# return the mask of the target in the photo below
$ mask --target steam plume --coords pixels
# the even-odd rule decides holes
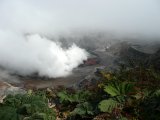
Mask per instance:
[[[36,72],[41,76],[58,77],[65,76],[71,73],[72,69],[76,67],[80,64],[85,60],[87,59],[87,52],[84,50],[73,44],[72,46],[67,49],[63,49],[60,44],[57,43],[47,39],[35,34],[36,35],[23,36],[12,34],[8,34],[1,32],[0,31],[0,36],[3,36],[3,40],[0,40],[0,48],[3,48],[0,52],[1,59],[0,60],[1,66],[11,71],[13,71],[19,73],[23,75],[28,75]]]

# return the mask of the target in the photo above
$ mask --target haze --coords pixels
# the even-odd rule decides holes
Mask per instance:
[[[87,59],[88,53],[84,49],[79,47],[79,45],[72,44],[66,48],[62,47],[56,36],[62,36],[69,33],[69,35],[73,34],[76,31],[86,32],[95,31],[97,32],[102,31],[105,33],[111,33],[117,35],[122,35],[126,36],[131,35],[138,35],[151,38],[160,38],[160,4],[159,0],[0,0],[0,66],[9,71],[15,73],[26,75],[37,73],[41,76],[56,77],[62,77],[71,74],[72,70],[75,68],[85,60]],[[97,44],[99,41],[97,38],[96,40]]]

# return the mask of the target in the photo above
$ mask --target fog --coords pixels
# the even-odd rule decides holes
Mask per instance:
[[[155,36],[155,35],[159,36],[160,26],[160,2],[157,0],[98,0],[66,0],[68,1],[60,0],[4,0],[0,0],[0,13],[1,21],[0,19],[1,24],[0,25],[1,29],[6,29],[13,30],[18,32],[20,31],[24,33],[39,33],[44,34],[53,35],[57,32],[69,32],[77,29],[94,30],[101,30],[117,32],[124,33],[133,33],[149,35]]]
[[[78,44],[74,44],[74,37],[71,39],[72,43],[68,46],[64,48],[59,40],[60,36],[67,37],[76,35],[83,38],[83,34],[96,33],[104,33],[106,38],[110,33],[117,38],[119,37],[126,36],[134,37],[135,36],[142,36],[151,40],[160,38],[160,4],[159,0],[0,0],[0,66],[6,69],[11,72],[20,74],[25,75],[29,75],[33,73],[37,73],[41,76],[58,77],[66,76],[70,74],[74,68],[75,68],[85,60],[87,59],[88,53],[83,49],[78,46],[82,46]],[[94,41],[101,42],[97,37]],[[77,34],[82,33],[79,35]]]

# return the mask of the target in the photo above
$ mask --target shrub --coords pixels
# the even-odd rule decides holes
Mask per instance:
[[[32,120],[36,119],[41,120],[53,120],[57,119],[54,117],[56,117],[55,113],[52,109],[48,107],[48,101],[44,94],[42,95],[35,93],[33,94],[26,94],[8,95],[4,100],[3,104],[0,105],[0,119],[3,120]]]

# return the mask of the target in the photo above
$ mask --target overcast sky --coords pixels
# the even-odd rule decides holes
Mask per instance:
[[[46,34],[52,34],[59,31],[68,31],[76,29],[87,29],[96,30],[100,29],[100,30],[121,32],[125,33],[126,32],[134,33],[160,36],[160,0],[0,0],[0,28],[29,33],[35,32]]]

